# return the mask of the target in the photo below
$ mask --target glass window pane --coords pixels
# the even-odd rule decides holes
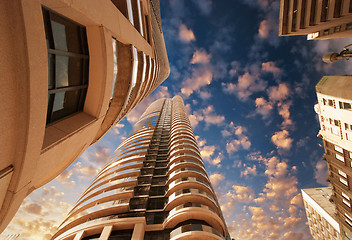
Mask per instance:
[[[76,112],[78,107],[80,96],[80,94],[81,90],[73,90],[75,91],[60,92],[55,94],[54,104],[53,109],[52,121],[55,121]]]
[[[66,56],[62,56],[56,55],[56,70],[55,74],[56,82],[56,88],[68,87],[69,86],[68,77],[68,70],[69,58]]]
[[[66,29],[65,25],[62,24],[52,20],[51,23],[53,33],[55,48],[61,50],[66,51],[68,50],[67,47],[66,33]]]
[[[49,89],[53,89],[55,88],[54,81],[53,72],[54,74],[54,65],[53,67],[54,61],[54,56],[52,54],[48,54],[48,89],[51,90]]]

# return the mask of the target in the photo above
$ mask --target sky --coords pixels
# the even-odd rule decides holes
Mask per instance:
[[[326,65],[321,60],[323,54],[330,51],[338,52],[352,42],[352,38],[312,41],[307,41],[305,36],[277,37],[279,0],[160,0],[162,25],[171,71],[170,77],[98,142],[86,151],[66,170],[54,180],[31,194],[25,199],[18,212],[1,237],[14,233],[21,234],[21,239],[49,239],[70,209],[98,172],[107,162],[109,157],[131,130],[133,125],[149,104],[162,97],[182,96],[210,179],[219,199],[231,236],[238,240],[273,239],[312,239],[308,230],[300,189],[327,186],[327,165],[321,159],[324,152],[321,139],[317,137],[319,122],[313,108],[316,103],[315,86],[322,76],[352,74],[348,60]]]

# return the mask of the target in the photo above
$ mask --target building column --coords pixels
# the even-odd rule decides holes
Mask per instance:
[[[99,240],[108,240],[109,237],[112,230],[112,226],[105,226],[99,238]]]
[[[78,232],[75,236],[74,240],[81,240],[83,237],[84,231],[83,230],[79,232]]]
[[[131,240],[143,240],[144,238],[145,228],[144,223],[138,223],[134,225],[133,235],[132,236]]]

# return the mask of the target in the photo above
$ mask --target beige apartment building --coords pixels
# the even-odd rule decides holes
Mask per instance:
[[[307,40],[318,39],[323,39],[340,38],[352,36],[352,0],[280,0],[279,27],[279,36],[300,35],[307,35]]]
[[[339,222],[341,231],[341,236],[345,239],[352,239],[352,211],[351,207],[352,191],[352,98],[351,94],[352,90],[352,76],[324,76],[316,86],[318,104],[315,105],[315,110],[319,117],[320,124],[321,128],[319,132],[318,136],[322,138],[324,142],[325,153],[323,158],[327,163],[329,171],[328,181],[332,184],[332,193],[331,200],[334,202],[336,210],[336,217]]]
[[[123,141],[113,154],[110,161],[95,178],[91,184],[84,192],[52,238],[56,240],[120,239],[147,240],[206,239],[221,240],[230,238],[219,204],[206,172],[182,98],[177,96],[171,99],[159,99],[150,105],[135,125],[130,136]]]
[[[1,86],[0,151],[2,155],[0,163],[0,233],[6,227],[27,195],[56,177],[90,146],[98,140],[162,82],[169,76],[169,66],[162,31],[158,0],[13,0],[0,2],[0,60]]]
[[[335,205],[330,200],[332,192],[332,187],[325,187],[323,188],[317,188],[303,189],[301,190],[305,208],[308,222],[309,229],[312,236],[315,240],[338,240],[342,239],[340,235],[340,227],[338,222],[335,216]]]

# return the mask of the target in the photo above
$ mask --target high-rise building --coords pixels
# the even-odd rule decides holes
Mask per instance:
[[[296,35],[307,35],[307,40],[316,39],[344,38],[342,37],[352,36],[352,1],[350,0],[280,0],[279,27],[279,36]]]
[[[4,229],[16,212],[22,201],[29,193],[53,179],[66,168],[92,144],[98,140],[162,82],[166,79],[169,73],[169,66],[162,31],[158,0],[90,0],[78,1],[56,0],[15,0],[13,1],[0,1],[0,61],[1,85],[0,151],[2,155],[0,163],[0,232]]]
[[[151,239],[155,240],[174,239],[230,239],[228,231],[217,199],[208,177],[181,97],[177,96],[171,99],[159,99],[150,105],[135,125],[129,137],[124,140],[114,153],[110,161],[97,176],[86,190],[51,239],[60,240],[72,239],[79,240],[98,239],[102,240],[109,239]]]
[[[338,222],[335,216],[335,205],[330,201],[330,197],[332,193],[332,187],[325,187],[323,188],[317,188],[303,189],[301,190],[305,208],[310,232],[313,238],[317,240],[325,239],[334,240],[338,240],[342,239],[340,235],[340,227]]]
[[[321,127],[318,136],[323,137],[325,152],[323,160],[327,161],[329,172],[328,181],[332,184],[333,190],[331,199],[334,203],[336,207],[336,212],[337,220],[340,222],[341,234],[344,238],[352,239],[352,212],[351,208],[352,190],[352,105],[352,98],[351,94],[352,88],[352,76],[324,76],[316,86],[318,102],[315,106],[315,110],[318,114]]]

